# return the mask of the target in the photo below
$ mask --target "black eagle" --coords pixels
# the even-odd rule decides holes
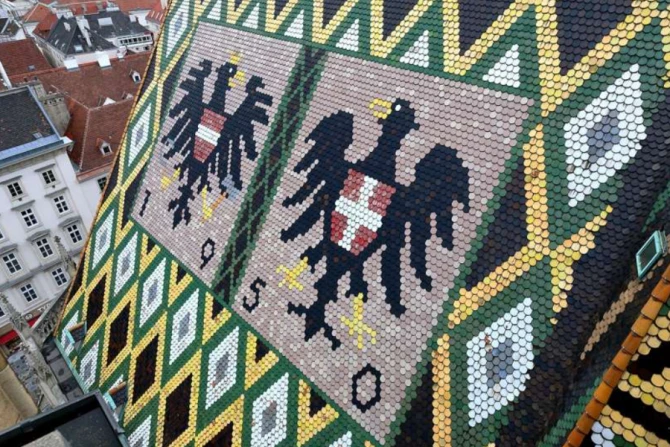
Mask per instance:
[[[333,333],[333,329],[325,320],[325,310],[327,303],[338,301],[337,284],[346,273],[350,273],[350,286],[346,296],[362,296],[367,301],[368,286],[363,273],[365,263],[373,253],[382,248],[381,277],[387,303],[393,316],[399,317],[407,310],[401,301],[401,250],[405,245],[406,223],[410,230],[410,264],[423,289],[431,291],[433,282],[427,271],[426,258],[426,244],[431,236],[432,221],[435,220],[436,234],[447,249],[453,249],[452,207],[455,201],[462,203],[465,211],[469,212],[468,171],[454,149],[438,143],[416,166],[416,180],[407,187],[395,181],[396,156],[404,138],[411,132],[420,128],[410,101],[397,99],[393,102],[374,100],[373,105],[385,104],[385,112],[376,112],[383,130],[375,148],[365,159],[352,164],[345,159],[345,152],[353,143],[353,114],[340,111],[322,119],[305,140],[315,143],[293,171],[306,174],[306,181],[294,195],[285,199],[282,206],[290,207],[312,198],[311,204],[291,226],[281,232],[281,239],[286,242],[305,234],[323,217],[323,236],[320,242],[306,249],[301,258],[305,258],[313,273],[318,262],[325,258],[325,273],[316,282],[317,300],[309,306],[289,303],[287,311],[305,317],[305,341],[323,329],[334,351],[341,343]],[[369,207],[376,209],[376,217],[345,216],[339,210],[346,210],[354,201],[342,197],[348,195],[364,202],[362,194],[369,196]],[[350,226],[361,222],[368,228],[358,229]]]
[[[218,188],[223,197],[231,186],[238,190],[242,190],[241,171],[242,149],[246,152],[248,159],[255,160],[258,154],[254,136],[256,123],[266,126],[269,122],[268,110],[262,106],[270,107],[273,101],[272,97],[261,90],[265,88],[263,80],[260,76],[251,76],[245,87],[246,96],[239,107],[232,113],[226,112],[226,97],[228,92],[244,79],[244,74],[238,68],[239,57],[235,56],[215,70],[218,72],[211,99],[206,105],[203,101],[203,93],[205,80],[211,72],[212,61],[206,60],[201,62],[201,70],[192,68],[189,73],[191,79],[187,79],[179,86],[187,92],[183,99],[168,113],[173,118],[183,114],[162,141],[170,148],[164,154],[165,159],[171,159],[177,154],[182,155],[173,167],[179,172],[179,180],[187,179],[178,189],[181,195],[169,202],[168,210],[174,211],[173,229],[183,220],[187,225],[191,219],[189,203],[206,187],[209,192],[213,189],[209,181],[209,174],[214,174],[219,180]],[[195,153],[197,133],[207,109],[226,120],[219,134],[215,147],[204,160],[200,160]],[[226,183],[230,177],[231,185]]]

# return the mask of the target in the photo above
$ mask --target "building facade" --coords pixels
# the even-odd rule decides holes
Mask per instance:
[[[11,132],[0,132],[0,290],[29,321],[35,319],[49,303],[64,292],[70,279],[62,264],[61,251],[65,250],[76,260],[83,247],[87,230],[96,210],[85,197],[67,153],[74,143],[68,137],[61,137],[30,87],[22,87],[0,93],[0,129],[11,129]],[[0,319],[0,335],[10,330],[8,317],[2,312]],[[60,238],[60,249],[55,237]]]

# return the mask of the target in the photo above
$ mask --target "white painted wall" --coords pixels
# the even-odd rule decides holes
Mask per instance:
[[[102,191],[99,185],[98,180],[109,177],[109,172],[105,172],[98,175],[89,179],[81,181],[79,185],[80,185],[83,195],[87,202],[89,209],[96,210],[101,197]],[[111,170],[111,164],[110,167]]]
[[[0,167],[0,229],[4,237],[0,242],[0,287],[19,311],[25,314],[44,307],[52,300],[58,297],[65,289],[66,285],[58,286],[52,276],[51,271],[60,266],[54,236],[59,236],[66,249],[74,254],[77,262],[96,210],[99,187],[97,194],[93,194],[77,182],[75,172],[64,147],[59,149],[9,166]],[[44,259],[31,238],[44,232],[55,254]],[[8,249],[18,257],[23,270],[14,274],[10,274],[2,258]],[[40,223],[35,227],[27,228],[19,211],[30,207]],[[77,222],[83,239],[75,244],[65,229],[65,222]],[[30,302],[26,301],[18,288],[27,282],[31,283],[39,298]],[[12,198],[8,190],[8,184],[18,180],[25,194],[20,198]],[[53,197],[64,195],[70,210],[62,214],[57,211]],[[51,169],[58,180],[52,185],[46,186],[41,174],[44,169]],[[0,333],[6,332],[9,328],[7,315],[0,317]]]

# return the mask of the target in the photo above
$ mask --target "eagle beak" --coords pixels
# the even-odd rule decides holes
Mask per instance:
[[[383,100],[375,97],[369,105],[369,107],[372,111],[373,116],[381,120],[386,119],[390,114],[392,110],[392,101]]]
[[[229,86],[230,88],[234,88],[238,86],[243,84],[245,79],[245,72],[241,70],[238,70],[235,75],[231,78],[229,80]]]

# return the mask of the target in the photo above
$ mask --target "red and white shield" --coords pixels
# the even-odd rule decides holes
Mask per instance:
[[[194,156],[199,162],[204,162],[211,152],[215,148],[221,132],[225,126],[226,117],[218,114],[207,108],[205,108],[202,118],[195,136]]]
[[[331,240],[355,255],[360,254],[377,236],[377,232],[380,228],[388,207],[395,192],[395,188],[378,181],[351,168],[332,214],[331,231]]]

